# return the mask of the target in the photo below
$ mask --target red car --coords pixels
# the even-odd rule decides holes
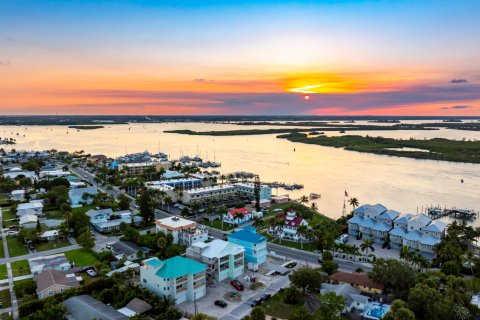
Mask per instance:
[[[237,291],[243,291],[244,289],[244,285],[240,282],[237,280],[233,280],[232,279],[231,284]]]

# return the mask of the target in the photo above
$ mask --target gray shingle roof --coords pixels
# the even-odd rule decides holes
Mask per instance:
[[[112,307],[108,306],[101,302],[95,299],[88,295],[82,295],[78,296],[72,297],[63,302],[63,303],[74,320],[127,320],[130,318],[125,315],[119,312]]]

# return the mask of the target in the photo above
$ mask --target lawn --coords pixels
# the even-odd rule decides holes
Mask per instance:
[[[9,289],[5,289],[0,291],[0,299],[2,306],[2,308],[7,308],[11,306],[11,300],[10,291]]]
[[[204,225],[212,227],[217,229],[222,230],[222,224],[220,220],[215,220],[211,222],[208,221],[204,222]],[[235,226],[231,224],[223,222],[223,230],[226,231],[234,229]]]
[[[0,239],[0,258],[5,258],[5,255],[3,243]]]
[[[16,261],[11,263],[13,277],[16,277],[30,274],[31,272],[29,266],[28,260],[19,260],[21,261]]]
[[[15,213],[11,212],[10,207],[6,207],[8,208],[2,208],[2,220],[16,219],[17,217]]]
[[[7,269],[6,264],[1,264],[0,267],[0,280],[7,279],[8,277]]]
[[[65,252],[65,255],[68,260],[72,260],[74,261],[76,266],[80,267],[85,266],[89,266],[100,262],[90,250],[83,248],[79,248],[81,249],[77,249]]]
[[[269,242],[279,244],[287,247],[294,248],[312,252],[318,250],[314,243],[303,243],[303,249],[301,247],[301,243],[292,241],[282,240],[280,243],[279,239],[273,237],[266,232],[260,233],[267,238]]]
[[[64,216],[62,212],[58,209],[53,209],[44,212],[45,216],[50,219],[57,218],[63,218]]]
[[[53,249],[58,248],[65,247],[70,245],[70,242],[66,240],[55,240],[57,241],[53,241],[43,242],[39,243],[36,247],[36,251],[44,251]]]
[[[9,253],[10,257],[25,255],[29,253],[27,246],[19,242],[16,237],[7,237],[6,239],[8,246]]]
[[[73,208],[72,211],[73,213],[78,212],[85,213],[91,209],[95,209],[95,205],[84,205],[84,206],[76,208]]]
[[[266,301],[262,306],[265,310],[266,314],[275,317],[283,319],[287,319],[290,315],[292,313],[303,306],[303,302],[294,305],[283,303],[283,292],[279,292]]]

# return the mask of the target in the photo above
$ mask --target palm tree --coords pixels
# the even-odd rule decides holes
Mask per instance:
[[[349,203],[353,208],[354,211],[357,206],[358,208],[359,203],[358,199],[354,197],[353,197],[349,199]]]
[[[318,211],[319,209],[318,210],[318,205],[314,202],[312,202],[311,205],[311,209],[314,211]]]
[[[254,218],[253,216],[252,222],[252,226],[254,226],[257,230],[263,226],[265,222],[261,217],[257,216],[255,216]]]
[[[369,239],[363,239],[363,241],[361,245],[360,244],[360,248],[368,257],[368,251],[371,250],[372,252],[376,250],[375,249],[373,245],[373,240]]]
[[[234,219],[234,224],[236,221],[237,227],[239,224],[238,220],[239,221],[240,219],[240,221],[244,219],[244,213],[240,212],[235,212]]]
[[[192,210],[195,215],[195,221],[198,221],[198,214],[201,207],[200,203],[195,201],[196,202],[193,202],[191,206]]]
[[[402,246],[402,248],[400,250],[400,258],[408,262],[412,260],[413,254],[410,250],[408,246]]]
[[[430,265],[429,261],[424,257],[420,255],[419,255],[417,259],[418,264],[421,272],[424,270],[428,269]]]
[[[474,277],[475,277],[474,270],[473,268],[477,260],[472,250],[468,249],[467,250],[464,256],[462,258],[464,259],[462,259],[465,265],[468,265],[473,276]]]
[[[220,176],[221,183],[222,187],[225,180],[226,180],[226,176],[223,174]]]
[[[157,241],[157,245],[161,252],[162,252],[165,247],[166,247],[167,243],[167,242],[166,238],[162,237],[159,237]]]
[[[300,197],[299,201],[301,204],[305,204],[309,203],[309,199],[308,197],[304,195],[305,196],[301,196],[301,199]]]
[[[283,231],[283,227],[285,226],[285,220],[283,218],[279,217],[278,216],[275,220],[274,225],[275,229],[275,233],[279,239],[279,243],[281,244],[282,237],[279,236],[279,231]]]
[[[388,232],[383,238],[383,243],[382,247],[385,248],[390,249],[391,240],[390,235]]]
[[[308,227],[304,225],[301,225],[297,227],[296,234],[300,237],[301,249],[303,249],[303,246],[304,240],[307,235],[308,231]]]

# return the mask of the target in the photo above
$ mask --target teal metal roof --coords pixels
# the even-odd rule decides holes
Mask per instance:
[[[195,274],[206,270],[207,266],[199,262],[186,258],[180,256],[176,256],[162,261],[157,258],[148,259],[145,262],[147,265],[159,269],[156,271],[156,275],[162,278],[177,278],[186,275],[191,274]]]
[[[256,233],[251,232],[244,230],[240,230],[230,234],[227,236],[229,240],[231,239],[235,239],[252,243],[256,243],[266,242],[266,238]]]

